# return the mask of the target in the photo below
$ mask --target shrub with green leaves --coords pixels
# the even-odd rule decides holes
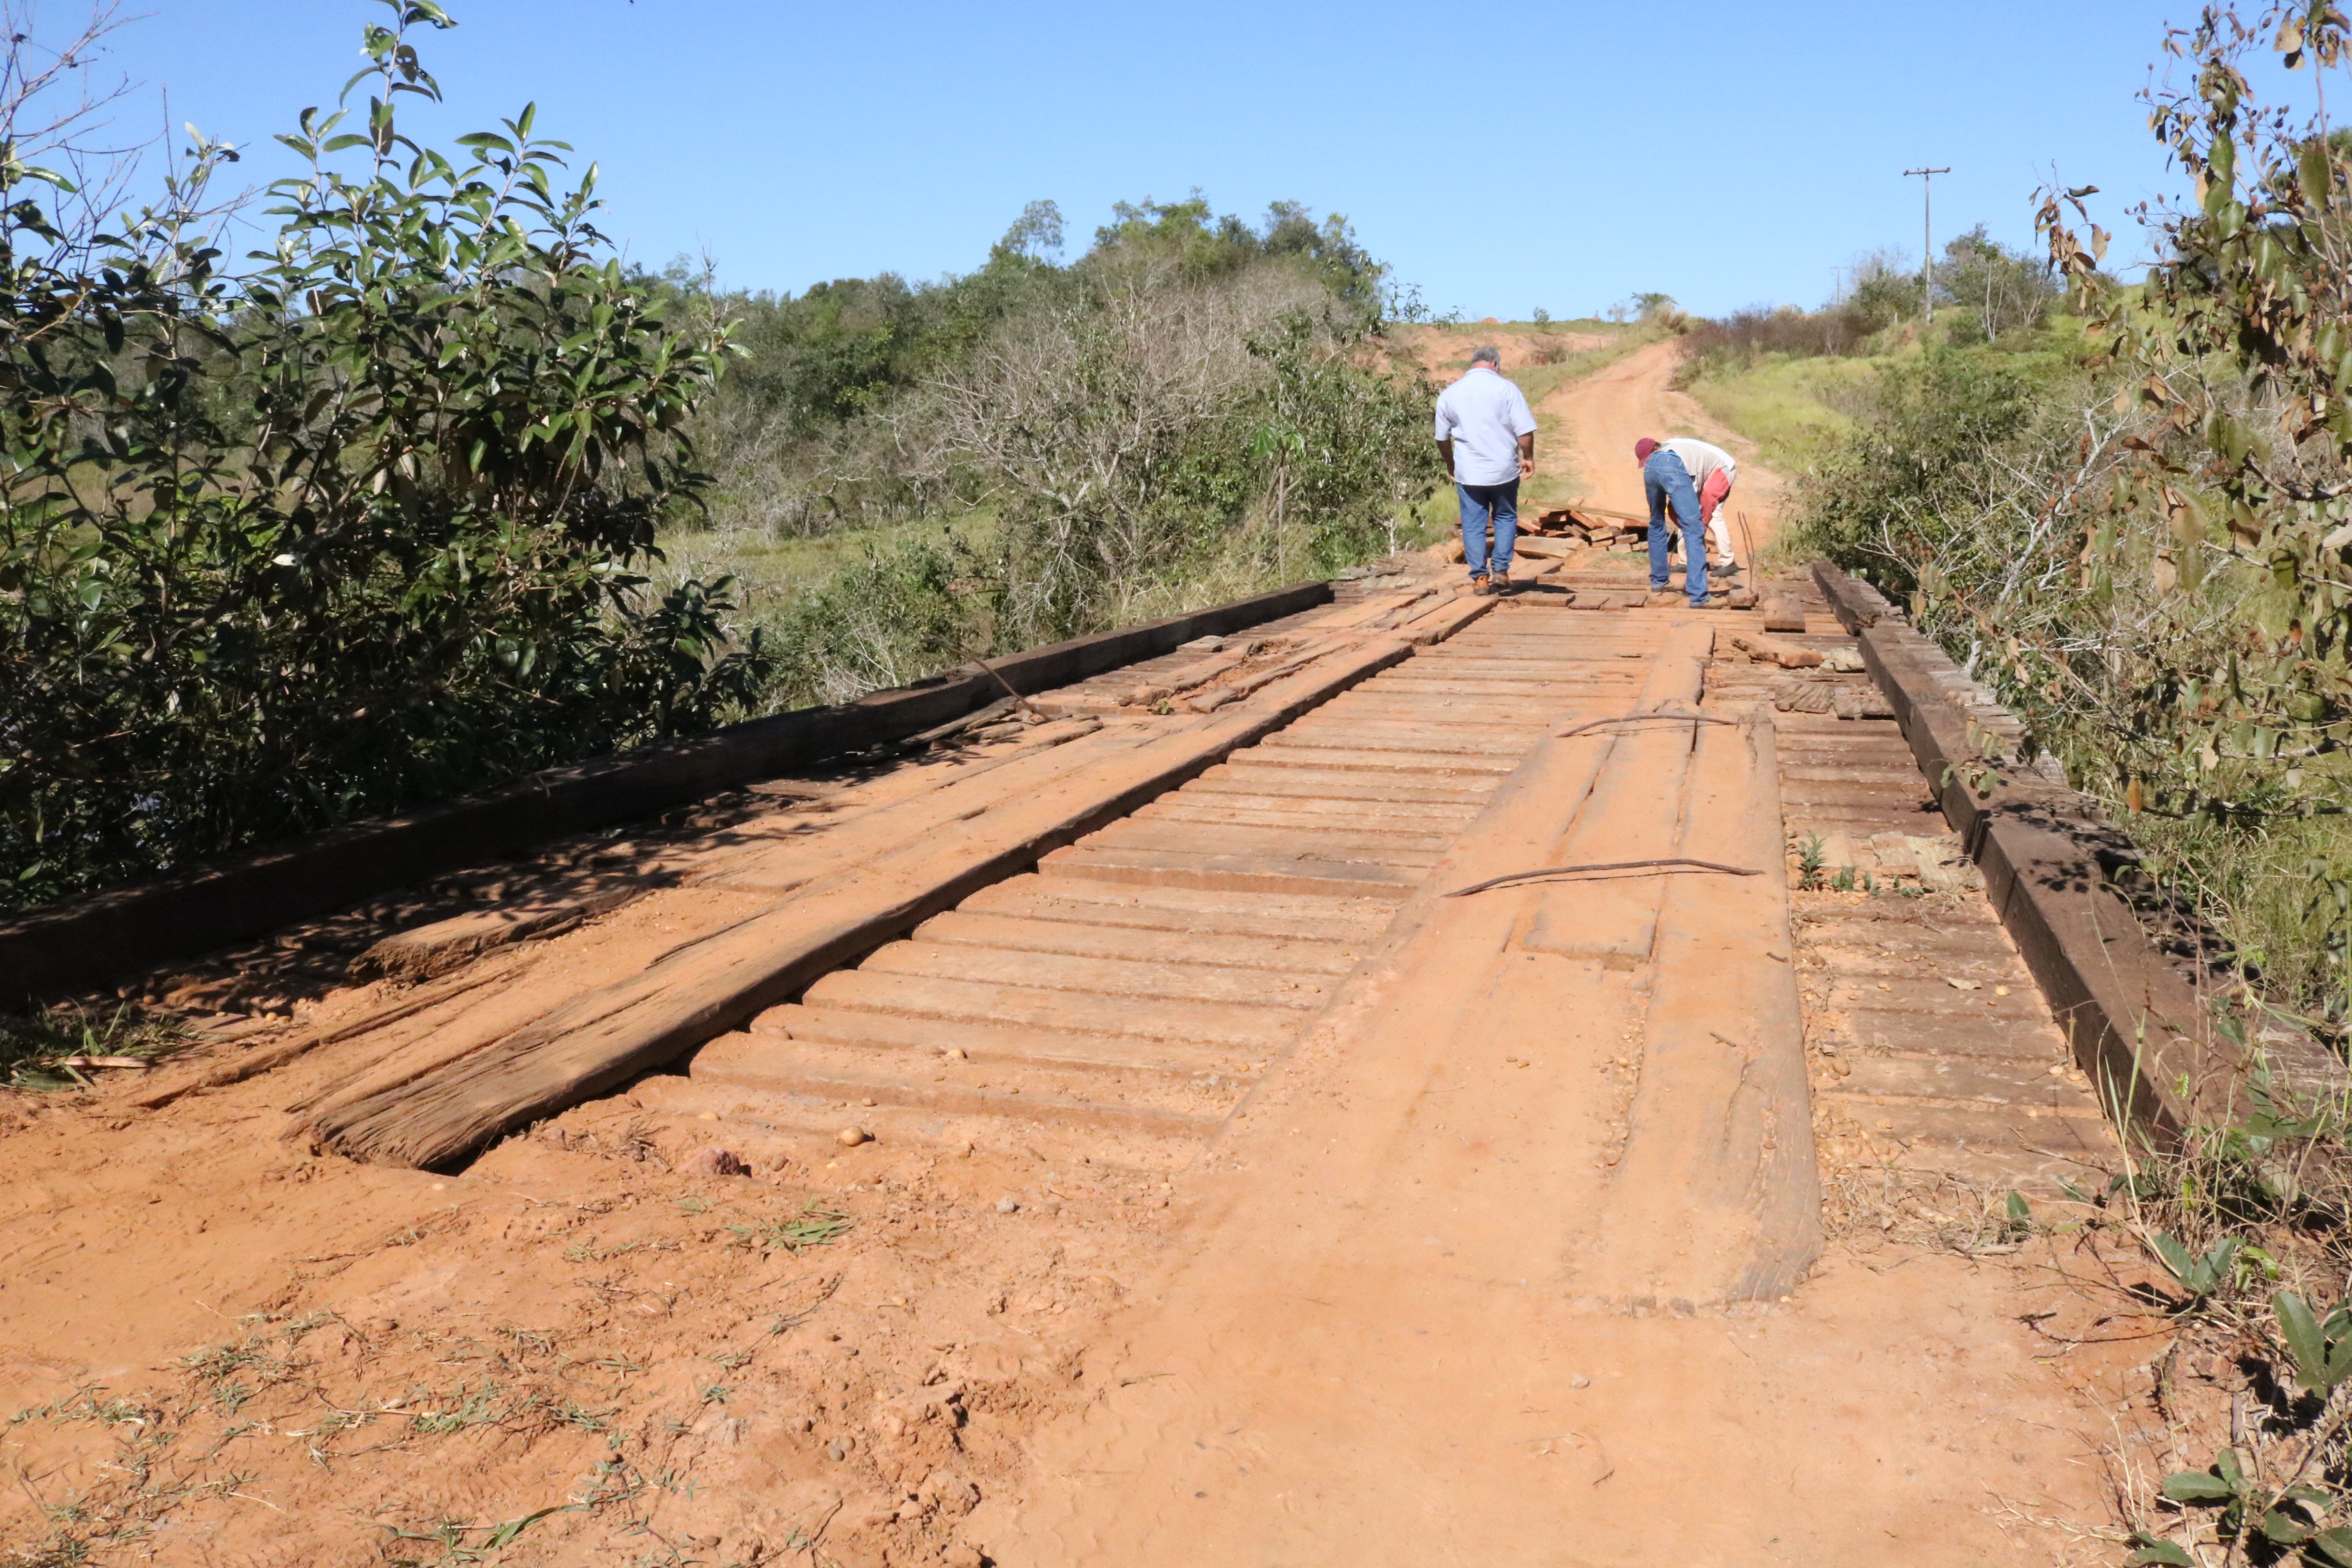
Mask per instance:
[[[201,217],[207,183],[234,153],[202,142],[163,204],[111,225],[75,217],[71,185],[16,139],[21,101],[0,125],[0,900],[26,902],[140,875],[259,840],[505,780],[533,768],[711,723],[758,692],[766,656],[730,645],[730,584],[688,583],[655,599],[636,569],[653,556],[656,525],[702,487],[680,426],[721,370],[724,329],[667,321],[658,289],[624,269],[596,226],[593,165],[566,189],[562,143],[537,136],[531,110],[443,153],[404,134],[394,109],[404,96],[440,97],[411,36],[454,24],[430,0],[385,0],[393,19],[364,30],[369,60],[333,112],[307,111],[285,142],[310,167],[269,188],[275,234],[243,270],[230,266]]]

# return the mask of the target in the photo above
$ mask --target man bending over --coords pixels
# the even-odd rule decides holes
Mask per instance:
[[[1649,513],[1650,589],[1653,594],[1663,594],[1668,586],[1668,528],[1678,522],[1683,531],[1686,594],[1692,609],[1710,608],[1705,535],[1697,485],[1682,455],[1674,448],[1689,444],[1680,441],[1664,444],[1645,437],[1635,444],[1635,456],[1642,466]]]

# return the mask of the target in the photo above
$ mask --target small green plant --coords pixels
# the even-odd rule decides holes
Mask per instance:
[[[444,1399],[421,1387],[412,1394],[412,1402],[439,1406],[417,1411],[411,1416],[411,1428],[421,1436],[444,1436],[476,1426],[495,1424],[504,1414],[501,1404],[504,1388],[485,1378],[478,1388],[471,1388],[463,1381]]]
[[[2306,1562],[2334,1563],[2352,1568],[2352,1529],[2326,1526],[2326,1520],[2339,1500],[2323,1487],[2299,1481],[2273,1491],[2262,1486],[2248,1472],[2236,1448],[2224,1447],[2205,1471],[2178,1471],[2165,1478],[2160,1489],[2165,1500],[2184,1508],[2217,1508],[2214,1530],[2224,1542],[2238,1542],[2250,1531],[2274,1553],[2305,1549]],[[2141,1533],[2135,1536],[2131,1563],[2199,1566],[2180,1545]]]
[[[1800,890],[1818,890],[1823,884],[1822,873],[1826,856],[1826,844],[1822,836],[1816,833],[1808,835],[1799,847]]]
[[[2224,1237],[2200,1257],[2194,1256],[2185,1245],[2169,1233],[2157,1233],[2148,1237],[2148,1245],[2166,1271],[2189,1297],[2189,1306],[2200,1305],[2231,1281],[2242,1241],[2235,1237]]]
[[[2352,1308],[2341,1302],[2321,1320],[2298,1293],[2282,1290],[2273,1297],[2273,1307],[2300,1384],[2308,1392],[2326,1395],[2352,1374]]]
[[[513,1544],[531,1524],[559,1512],[584,1510],[593,1504],[572,1503],[550,1506],[517,1518],[491,1525],[467,1525],[446,1521],[423,1531],[410,1531],[392,1524],[378,1522],[393,1542],[421,1542],[439,1546],[440,1554],[429,1559],[396,1555],[387,1551],[386,1561],[397,1568],[443,1568],[446,1565],[483,1563],[490,1554]],[[481,1536],[478,1545],[467,1545],[468,1537]]]
[[[153,1015],[127,1001],[104,1013],[76,1004],[30,1015],[0,1016],[0,1072],[10,1088],[51,1091],[89,1085],[89,1073],[70,1064],[77,1058],[121,1058],[157,1062],[184,1048],[190,1037],[178,1021]]]
[[[755,1248],[765,1254],[779,1250],[794,1253],[808,1247],[830,1244],[852,1228],[854,1222],[843,1212],[820,1208],[812,1199],[800,1215],[787,1219],[730,1224],[727,1227],[738,1239],[733,1245]]]

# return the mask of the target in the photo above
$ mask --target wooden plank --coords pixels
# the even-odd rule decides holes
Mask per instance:
[[[971,711],[1003,695],[1002,679],[1024,693],[1045,690],[1169,651],[1192,638],[1254,626],[1330,601],[1329,584],[1316,581],[1203,610],[1046,647],[840,706],[799,710],[528,776],[505,788],[284,841],[146,882],[47,905],[0,921],[0,1002],[68,994],[160,963],[212,949],[446,871],[491,860],[556,837],[648,813],[805,766],[821,758],[898,740]]]
[[[354,1102],[310,1121],[310,1131],[327,1147],[367,1162],[429,1166],[459,1159],[515,1126],[538,1120],[683,1054],[919,923],[1185,781],[1363,679],[1410,656],[1402,640],[1383,638],[1330,658],[1269,689],[1244,710],[1187,726],[972,823],[954,837],[908,848],[811,885],[761,915],[560,1006],[535,1023],[400,1089]]]
[[[950,1050],[962,1051],[967,1060],[985,1065],[1035,1066],[1079,1070],[1152,1073],[1173,1076],[1232,1069],[1235,1054],[1230,1047],[987,1023],[965,1019],[941,1019],[794,1004],[768,1010],[751,1022],[747,1033],[753,1039],[808,1041],[829,1046],[941,1056]],[[688,1070],[708,1053],[737,1037],[726,1035],[696,1053]]]
[[[692,1072],[695,1080],[744,1089],[919,1109],[949,1115],[983,1115],[1048,1121],[1166,1135],[1208,1136],[1221,1119],[1160,1108],[1049,1093],[1011,1094],[957,1083],[914,1082],[883,1074],[860,1074],[813,1067],[797,1061],[790,1051],[756,1037],[733,1036],[699,1052]]]
[[[1828,1099],[1891,1102],[1912,1100],[1979,1103],[1995,1106],[2033,1106],[2100,1119],[2104,1114],[2089,1090],[2047,1070],[2058,1063],[2043,1061],[2021,1062],[1911,1054],[1886,1056],[1855,1055],[1840,1061],[1849,1071],[1822,1093]]]
[[[643,879],[569,898],[474,910],[401,931],[374,944],[353,959],[350,971],[355,978],[385,977],[413,982],[433,978],[466,964],[486,952],[523,941],[547,938],[619,908],[653,890],[656,883]]]
[[[1452,725],[1399,722],[1362,717],[1296,727],[1265,742],[1264,747],[1299,750],[1388,751],[1411,753],[1508,758],[1514,763],[1541,730],[1541,720]]]
[[[1932,1163],[1946,1150],[1958,1148],[2017,1148],[2041,1152],[2060,1160],[2104,1171],[2112,1168],[2115,1157],[2113,1138],[2101,1117],[2038,1108],[1916,1104],[1880,1105],[1853,1100],[1833,1100],[1824,1094],[1825,1107],[1848,1116],[1869,1136],[1884,1144],[1890,1137],[1905,1145],[1908,1164]]]
[[[1078,846],[1055,852],[1042,862],[1041,868],[1059,877],[1238,891],[1297,892],[1402,898],[1421,880],[1422,868],[1366,862],[1344,862],[1292,856],[1230,855]]]
[[[693,879],[698,883],[782,894],[950,830],[989,812],[1022,803],[1041,788],[1140,747],[1150,738],[1140,730],[1113,727],[972,777],[950,779],[945,786],[884,805],[800,837],[772,845],[753,845],[709,858]]]
[[[1266,827],[1235,824],[1211,826],[1137,816],[1107,827],[1078,847],[1088,850],[1158,850],[1186,854],[1258,855],[1271,859],[1300,858],[1426,867],[1453,843],[1453,834],[1440,837],[1350,831],[1340,827]]]
[[[1782,668],[1808,668],[1820,667],[1824,661],[1823,655],[1816,650],[1783,641],[1779,638],[1758,634],[1736,632],[1727,633],[1728,641],[1733,647],[1746,653],[1752,661],[1768,662]]]
[[[1457,698],[1421,692],[1382,692],[1376,698],[1334,705],[1331,717],[1361,715],[1368,719],[1414,723],[1450,724],[1500,722],[1535,725],[1549,715],[1531,709],[1525,702],[1499,698]]]
[[[1462,598],[1445,601],[1408,619],[1399,633],[1407,643],[1424,648],[1444,642],[1484,616],[1496,603],[1491,598]]]
[[[960,907],[965,911],[985,911],[1045,920],[1075,921],[1153,931],[1256,936],[1329,938],[1358,952],[1392,920],[1396,907],[1391,899],[1294,893],[1273,896],[1239,896],[1221,890],[1114,883],[1047,875],[1016,877],[977,893]]]
[[[1433,584],[1391,594],[1370,597],[1353,605],[1343,607],[1312,618],[1301,629],[1316,635],[1352,630],[1369,626],[1383,617],[1410,607],[1436,591]]]
[[[1330,977],[1310,972],[1280,973],[1206,964],[1100,957],[1029,951],[1013,953],[980,947],[913,939],[887,944],[863,961],[856,973],[1018,984],[1022,988],[1076,992],[1114,998],[1156,998],[1204,1003],[1235,1003],[1302,1010],[1320,1005]]]
[[[1153,931],[1060,919],[1023,918],[961,908],[923,923],[913,934],[918,942],[970,945],[1001,952],[1045,952],[1142,963],[1160,962],[1277,973],[1296,976],[1342,974],[1353,967],[1357,955],[1350,948],[1327,937],[1286,939],[1201,932]]]
[[[1199,795],[1183,793],[1154,803],[1136,816],[1142,820],[1312,828],[1344,824],[1358,829],[1438,837],[1449,844],[1475,814],[1475,806],[1356,800],[1321,800],[1230,795]]]
[[[1257,746],[1233,758],[1235,768],[1255,771],[1297,767],[1325,770],[1455,777],[1498,777],[1510,772],[1516,758],[1477,754],[1400,750],[1284,747]]]
[[[1759,960],[1789,937],[1788,893],[1783,877],[1666,879],[1639,1087],[1628,1119],[1633,1129],[1595,1243],[1590,1289],[1602,1299],[1676,1310],[1724,1301],[1780,1300],[1796,1288],[1824,1246],[1801,1003],[1791,965]],[[1768,719],[1734,728],[1695,726],[1690,800],[1678,853],[1723,864],[1779,868],[1780,837],[1770,729]]]
[[[1150,997],[1114,996],[949,978],[875,973],[854,969],[829,973],[807,990],[810,1005],[910,1016],[993,1021],[1002,1025],[1206,1044],[1260,1050],[1286,1044],[1301,1026],[1299,1011],[1286,1007]]]
[[[1408,775],[1379,775],[1352,771],[1327,770],[1303,765],[1294,768],[1238,768],[1228,765],[1212,770],[1188,786],[1190,795],[1230,795],[1333,801],[1355,800],[1482,805],[1494,787],[1494,775],[1483,773],[1451,779]]]
[[[1460,823],[1452,821],[1436,824],[1389,821],[1332,814],[1273,813],[1274,821],[1255,821],[1220,803],[1230,797],[1207,796],[1160,804],[1159,809],[1139,813],[1108,828],[1090,842],[1128,846],[1230,851],[1244,849],[1275,854],[1302,852],[1349,858],[1344,852],[1358,849],[1433,855],[1443,852],[1457,837]]]
[[[1622,704],[1626,693],[1555,682],[1546,679],[1509,680],[1481,677],[1456,677],[1434,670],[1423,678],[1400,680],[1397,689],[1398,696],[1444,696],[1504,699],[1526,704],[1534,709],[1552,712],[1575,700]]]

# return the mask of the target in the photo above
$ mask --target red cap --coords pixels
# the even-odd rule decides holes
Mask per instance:
[[[1659,447],[1660,443],[1654,438],[1643,437],[1635,443],[1635,451],[1637,462],[1646,462],[1647,458]]]

